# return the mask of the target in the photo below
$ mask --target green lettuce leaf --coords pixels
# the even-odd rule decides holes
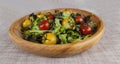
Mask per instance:
[[[59,36],[59,40],[60,39],[62,44],[67,44],[67,37],[66,39],[67,35],[68,34],[60,34]]]
[[[60,32],[59,32],[61,28],[60,19],[57,19],[56,17],[55,22],[55,26],[53,31],[51,32],[55,34],[60,34]]]
[[[68,40],[68,42],[76,42],[81,40],[81,37],[79,33],[75,31],[70,30],[68,31],[67,32],[68,36],[67,34]]]

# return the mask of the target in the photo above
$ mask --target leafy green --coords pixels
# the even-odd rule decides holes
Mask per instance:
[[[35,20],[33,16],[31,16],[30,19],[32,21],[34,21]]]
[[[91,15],[87,15],[89,16],[84,16],[84,21],[85,23],[89,23],[91,20],[90,21]]]
[[[55,21],[55,23],[54,30],[51,32],[55,34],[60,34],[60,32],[59,32],[61,27],[60,20],[56,18]]]
[[[75,22],[73,18],[71,17],[69,17],[69,21],[71,24],[75,24]]]
[[[38,17],[37,19],[33,21],[33,25],[32,30],[39,30],[38,26],[38,22],[36,22],[40,19]]]
[[[59,37],[61,41],[62,44],[67,44],[67,37],[66,39],[67,35],[68,34],[63,34],[59,35]]]
[[[67,24],[63,26],[63,28],[68,29],[72,28],[71,27],[69,23],[65,23]]]
[[[75,13],[71,13],[71,17],[75,18],[77,14]]]
[[[97,28],[97,24],[93,22],[89,22],[88,24],[92,27],[92,31],[95,32]]]
[[[26,35],[30,35],[31,33],[35,33],[42,34],[46,31],[34,30],[29,30],[25,32]]]
[[[57,19],[56,17],[55,22],[56,27],[60,27],[61,26],[60,21],[60,19]]]
[[[81,40],[81,35],[80,37],[79,33],[76,32],[71,30],[68,30],[67,33],[60,34],[58,35],[60,40],[61,40],[62,44],[68,44],[66,43],[76,42]]]
[[[86,35],[81,38],[84,40],[90,37],[92,35],[90,34],[91,35]]]
[[[55,18],[62,19],[63,18],[62,14],[64,13],[60,12],[58,13],[56,13],[54,14]]]
[[[69,17],[71,15],[65,12],[64,11],[62,15],[64,16],[62,17]]]
[[[66,33],[66,28],[64,28],[63,26],[61,27],[59,32],[62,33]]]
[[[75,22],[73,18],[71,17],[69,17],[69,22],[65,24],[67,25],[62,26],[64,27],[62,28],[68,29],[72,29],[72,25],[71,27],[72,24],[74,27],[75,23]]]
[[[81,40],[81,37],[79,33],[75,31],[71,30],[69,30],[68,32],[67,30],[68,37],[67,35],[68,39],[68,42],[75,42]]]
[[[69,42],[75,42],[80,40],[81,38],[79,34],[79,33],[76,32],[72,30],[68,31],[67,30],[72,28],[70,25],[70,23],[74,25],[75,23],[74,19],[71,17],[70,16],[69,23],[65,24],[67,25],[61,26],[60,21],[61,20],[56,18],[55,21],[55,26],[53,31],[52,32],[57,35],[58,35],[59,39],[61,40],[62,44],[65,44]]]

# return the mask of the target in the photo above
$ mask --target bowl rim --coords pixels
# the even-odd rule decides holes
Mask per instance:
[[[93,15],[96,17],[98,17],[96,18],[100,20],[100,25],[96,32],[90,37],[87,39],[73,43],[61,44],[49,45],[52,46],[61,46],[70,45],[77,44],[81,44],[88,41],[95,39],[94,38],[99,36],[100,33],[101,35],[104,30],[104,24],[100,17],[99,17],[93,13],[86,10],[81,9],[77,8],[53,8],[55,9],[41,10],[42,11],[54,10],[59,9],[68,9],[75,10],[84,11]],[[21,18],[20,18],[12,23],[8,31],[9,32],[9,36],[16,41],[21,41],[27,44],[36,45],[48,46],[48,44],[47,44],[33,43],[33,42],[22,39],[24,38],[19,38],[18,35],[17,37],[15,33],[14,35],[14,27],[19,20],[27,16],[26,14],[25,16],[24,16]],[[39,10],[39,12],[40,12],[40,11]]]

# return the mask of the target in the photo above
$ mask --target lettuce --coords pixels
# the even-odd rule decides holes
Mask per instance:
[[[91,33],[90,35],[86,35],[81,38],[84,40],[90,37],[91,35],[92,37]]]
[[[71,24],[75,24],[75,22],[73,18],[71,17],[69,17],[69,21]]]
[[[68,29],[72,28],[71,27],[69,23],[65,23],[67,24],[63,26],[63,28]]]
[[[80,40],[81,38],[81,37],[78,32],[75,31],[71,29],[72,27],[71,28],[70,23],[72,24],[76,24],[75,23],[74,19],[70,17],[69,21],[70,22],[63,26],[60,24],[60,19],[56,18],[55,20],[55,24],[54,29],[52,32],[53,33],[57,35],[58,35],[58,37],[61,41],[62,44],[67,44],[69,42],[75,42]]]
[[[60,41],[61,39],[61,44],[67,44],[67,37],[66,39],[67,35],[68,34],[63,34],[59,35],[59,37]]]
[[[72,14],[64,12],[63,12],[62,16],[64,17],[68,17]]]
[[[55,21],[55,26],[57,27],[61,27],[60,21],[61,20],[56,18]]]
[[[60,34],[60,32],[59,32],[61,28],[60,19],[57,19],[56,17],[55,22],[55,26],[53,28],[55,29],[51,32],[55,34]]]
[[[67,31],[68,36],[67,34],[68,40],[68,42],[76,42],[81,40],[81,37],[79,33],[75,31],[71,30]]]

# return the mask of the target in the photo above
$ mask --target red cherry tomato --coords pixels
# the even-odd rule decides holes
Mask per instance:
[[[83,24],[80,26],[80,30],[83,35],[87,35],[92,33],[92,28],[87,24]]]
[[[50,25],[48,21],[49,20],[43,20],[42,23],[39,28],[41,29],[39,30],[49,30],[50,29]]]
[[[54,17],[50,12],[47,17],[49,19],[54,19]]]
[[[84,21],[82,17],[80,16],[76,16],[75,19],[76,22],[83,22]]]

